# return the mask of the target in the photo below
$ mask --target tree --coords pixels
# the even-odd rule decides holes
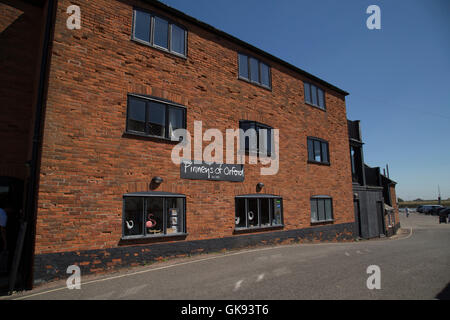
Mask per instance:
[[[424,201],[420,198],[418,198],[413,201]]]
[[[401,202],[405,202],[404,201],[403,199],[399,197],[398,200],[399,204]]]

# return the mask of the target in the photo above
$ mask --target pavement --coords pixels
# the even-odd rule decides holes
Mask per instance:
[[[69,290],[64,280],[38,287],[31,291],[21,292],[0,299],[58,300],[62,299],[105,300],[117,299],[122,300],[136,299],[169,300],[173,299],[232,300],[355,299],[450,299],[450,224],[438,224],[438,217],[411,213],[408,218],[401,211],[400,216],[401,228],[395,237],[342,243],[301,244],[264,247],[255,249],[203,255],[189,258],[177,259],[100,276],[81,276],[81,288]],[[380,289],[369,289],[367,285],[368,278],[373,276],[372,271],[368,274],[368,268],[373,265],[378,266],[380,273]]]

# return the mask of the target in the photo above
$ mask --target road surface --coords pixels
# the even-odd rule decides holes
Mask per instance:
[[[444,299],[449,299],[450,279],[450,224],[439,224],[437,217],[411,213],[408,219],[404,213],[400,213],[401,217],[402,233],[392,238],[346,243],[301,244],[282,246],[265,247],[252,250],[236,251],[224,254],[212,254],[154,264],[150,266],[136,268],[102,276],[86,276],[81,278],[81,289],[68,290],[64,280],[26,292],[15,294],[1,299],[154,299],[222,299],[226,300],[255,299]],[[368,289],[367,284],[368,277],[367,268],[373,265],[380,267],[380,289]]]

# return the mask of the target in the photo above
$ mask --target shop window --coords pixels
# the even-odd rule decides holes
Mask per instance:
[[[125,195],[123,199],[123,234],[124,238],[137,238],[158,236],[179,235],[185,234],[185,196],[177,194],[153,192],[147,193],[138,193]]]
[[[182,128],[186,128],[186,111],[184,107],[170,102],[151,97],[130,94],[128,97],[127,118],[127,125],[126,129],[127,133],[132,133],[154,137],[169,139],[173,140],[174,138],[173,132],[177,129]]]
[[[333,221],[332,198],[325,196],[318,196],[310,198],[311,212],[311,223],[322,222]]]
[[[282,198],[269,195],[260,196],[256,195],[250,195],[248,196],[240,196],[236,197],[235,227],[237,230],[242,229],[262,228],[276,226],[282,226],[283,222],[282,209]]]

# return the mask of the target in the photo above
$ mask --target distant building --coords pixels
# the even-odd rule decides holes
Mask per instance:
[[[355,217],[355,223],[359,237],[368,239],[373,237],[388,236],[394,235],[400,226],[395,188],[396,182],[381,173],[379,167],[372,168],[364,163],[363,141],[361,136],[360,121],[348,121],[351,165],[354,197],[353,197]]]

